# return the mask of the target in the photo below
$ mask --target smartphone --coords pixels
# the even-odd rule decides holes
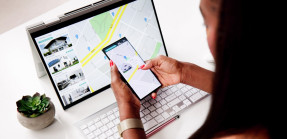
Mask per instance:
[[[117,66],[120,73],[124,82],[128,85],[134,94],[141,100],[162,86],[162,85],[155,75],[151,70],[145,70],[137,69],[141,66],[145,64],[143,60],[140,56],[135,49],[127,39],[128,38],[124,37],[123,38],[106,47],[102,50],[108,59],[113,61],[113,63]]]

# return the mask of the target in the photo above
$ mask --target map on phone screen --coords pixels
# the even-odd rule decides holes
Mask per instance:
[[[138,68],[146,63],[144,63],[144,62],[137,52],[131,44],[126,38],[123,38],[118,41],[114,43],[107,47],[104,51],[111,60],[115,63],[118,68],[119,71],[124,78],[141,100],[143,98],[159,87],[161,86],[161,84],[151,70],[142,70]]]

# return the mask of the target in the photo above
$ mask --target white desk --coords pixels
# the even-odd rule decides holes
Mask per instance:
[[[41,78],[37,78],[29,45],[25,30],[25,26],[44,20],[46,20],[73,9],[78,8],[94,1],[90,0],[81,1],[77,0],[72,0],[67,3],[56,8],[36,18],[5,33],[0,36],[0,45],[1,49],[0,54],[1,61],[0,76],[1,95],[0,100],[1,113],[0,122],[0,139],[8,138],[51,139],[61,139],[65,138],[74,139],[79,139],[81,136],[77,129],[72,124],[107,106],[115,101],[111,88],[83,102],[64,111],[61,106],[48,76]],[[211,56],[209,52],[205,37],[205,28],[202,26],[203,22],[199,10],[199,0],[182,0],[176,1],[155,0],[155,5],[159,19],[169,56],[179,60],[192,62],[208,69],[213,70],[213,65],[206,62],[206,58]],[[50,97],[56,107],[56,121],[49,127],[39,131],[28,130],[19,124],[16,117],[16,101],[24,95],[33,94],[37,91],[43,93]],[[185,138],[192,134],[204,121],[208,112],[211,98],[209,97],[196,104],[181,115],[180,119],[174,122],[150,138],[163,138],[168,139],[181,138]]]

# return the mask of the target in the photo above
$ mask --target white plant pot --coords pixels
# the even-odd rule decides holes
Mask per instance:
[[[17,113],[17,117],[19,122],[25,127],[29,129],[36,130],[42,129],[50,125],[54,120],[55,113],[55,109],[54,105],[50,100],[50,109],[45,113],[37,117],[31,118],[25,116],[18,112]]]

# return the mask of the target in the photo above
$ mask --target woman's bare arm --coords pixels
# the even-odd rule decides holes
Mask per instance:
[[[186,62],[182,62],[182,63],[181,80],[180,82],[186,84],[190,85],[197,88],[207,92],[210,93],[212,92],[212,87],[214,72],[208,70],[191,63]]]

